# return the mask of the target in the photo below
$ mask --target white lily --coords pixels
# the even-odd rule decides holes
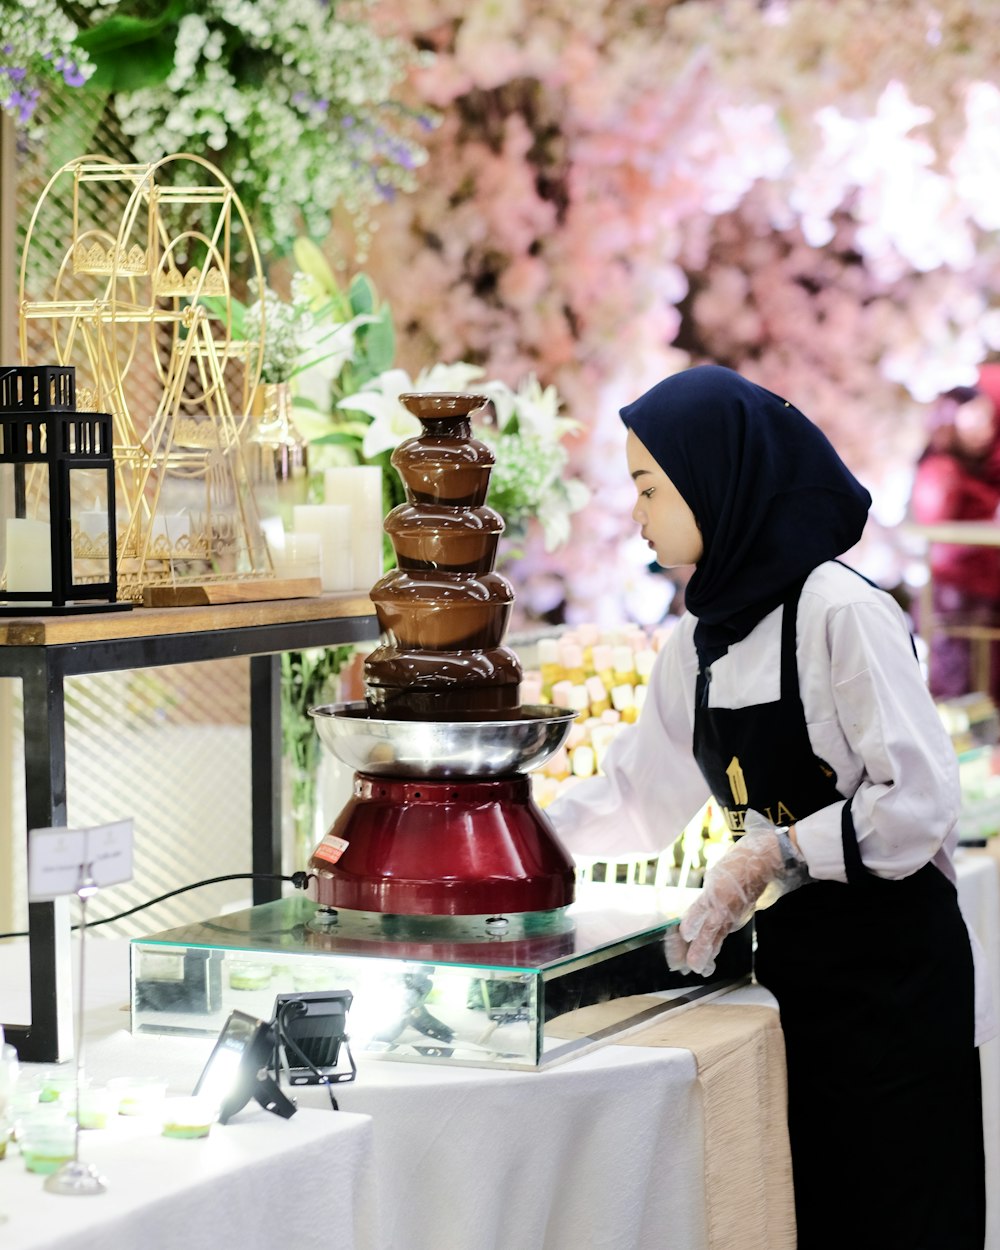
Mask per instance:
[[[332,384],[347,363],[355,359],[357,330],[361,326],[378,320],[370,314],[361,314],[346,322],[325,325],[313,323],[300,337],[300,357],[303,363],[298,365],[293,375],[295,395],[305,401],[305,405],[320,413],[328,413],[330,409],[330,395]]]
[[[525,433],[530,433],[547,440],[561,437],[564,429],[575,424],[558,417],[561,402],[556,387],[551,385],[543,388],[532,373],[520,386],[514,398],[520,427]]]
[[[483,384],[480,390],[492,400],[496,413],[496,429],[501,432],[506,428],[515,413],[517,402],[517,397],[511,388],[505,383],[499,380],[490,380]]]
[[[485,375],[485,370],[481,367],[462,361],[449,364],[439,363],[421,370],[414,385],[414,389],[423,391],[462,392],[469,390],[472,383]]]
[[[400,403],[399,394],[416,389],[408,374],[403,369],[391,369],[377,376],[367,388],[344,398],[338,403],[339,408],[364,412],[373,419],[365,432],[362,449],[365,459],[371,459],[398,446],[403,440],[421,433],[421,422]]]
[[[588,487],[578,479],[561,480],[559,484],[560,489],[548,491],[537,512],[537,518],[543,530],[545,551],[552,551],[563,545],[569,540],[571,532],[570,516],[584,506],[589,501],[591,493]]]

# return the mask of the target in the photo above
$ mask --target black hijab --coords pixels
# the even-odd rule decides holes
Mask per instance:
[[[622,410],[620,416],[671,480],[693,512],[702,534],[704,550],[685,592],[686,608],[699,619],[694,638],[702,664],[709,664],[783,601],[793,584],[818,565],[843,553],[861,538],[871,497],[846,467],[824,434],[790,403],[725,367],[704,364],[665,379]]]

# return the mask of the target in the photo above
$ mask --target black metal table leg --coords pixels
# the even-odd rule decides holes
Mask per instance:
[[[62,1062],[73,1054],[73,991],[71,969],[70,898],[29,905],[31,1023],[27,1026],[6,1026],[7,1036],[25,1062]],[[64,670],[57,653],[30,654],[22,667],[26,811],[28,829],[66,826],[66,779],[64,701]]]
[[[282,819],[281,770],[282,752],[280,706],[281,656],[273,654],[250,657],[251,796],[252,868],[253,873],[281,874],[282,869]],[[282,892],[281,881],[254,880],[252,896],[255,905],[280,899]]]

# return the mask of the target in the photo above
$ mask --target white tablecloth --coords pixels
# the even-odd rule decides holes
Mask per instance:
[[[188,1141],[163,1138],[150,1124],[122,1119],[111,1128],[80,1133],[80,1162],[94,1165],[109,1183],[106,1193],[82,1196],[52,1195],[43,1189],[43,1178],[26,1170],[13,1147],[0,1165],[0,1245],[6,1250],[215,1250],[225,1247],[328,1246],[353,1250],[376,1247],[371,1122],[365,1118],[304,1109],[285,1122],[255,1106],[225,1126],[214,1126],[208,1138]]]
[[[331,1223],[313,1220],[310,1237],[277,1236],[254,1220],[236,1237],[217,1211],[202,1228],[217,1232],[214,1244],[269,1248],[282,1243],[305,1246],[368,1246],[392,1250],[708,1250],[703,1169],[703,1115],[694,1057],[686,1050],[613,1044],[541,1073],[421,1066],[358,1056],[358,1080],[335,1090],[342,1110],[371,1117],[370,1193],[360,1172],[348,1189],[354,1204],[354,1242],[334,1236]],[[130,1035],[122,1009],[128,998],[127,943],[96,939],[88,945],[87,1072],[96,1079],[157,1071],[168,1075],[173,1092],[190,1092],[212,1044],[206,1040]],[[286,1123],[247,1108],[229,1126],[234,1142],[241,1125],[260,1130],[259,1149],[316,1118],[331,1125],[330,1141],[303,1141],[295,1159],[290,1154],[282,1194],[289,1207],[314,1203],[316,1184],[339,1185],[344,1167],[364,1169],[369,1139],[360,1131],[345,1158],[332,1129],[346,1117],[330,1112],[323,1090],[297,1089],[301,1113]],[[1000,891],[994,857],[970,852],[958,865],[961,906],[988,953],[1000,1002]],[[1000,1150],[1000,1049],[995,1041],[982,1050],[990,1197],[988,1250],[1000,1250]],[[727,1001],[773,1002],[764,990],[754,987],[727,997]],[[147,1203],[159,1199],[160,1178],[152,1170],[143,1184]],[[45,1199],[71,1208],[115,1201],[107,1199]],[[198,1143],[158,1142],[158,1147],[186,1151]],[[82,1250],[91,1243],[66,1238],[60,1247]],[[11,1242],[17,1250],[46,1246],[47,1242]],[[372,1195],[378,1208],[377,1229],[368,1216]],[[0,1187],[0,1209],[8,1204]]]
[[[207,1140],[225,1142],[253,1126],[261,1152],[308,1115],[334,1127],[341,1120],[373,1129],[353,1140],[356,1153],[344,1160],[337,1141],[305,1143],[293,1165],[280,1167],[286,1204],[313,1203],[315,1186],[329,1184],[333,1204],[344,1166],[361,1165],[369,1143],[373,1152],[367,1173],[377,1208],[377,1226],[368,1219],[371,1195],[360,1177],[353,1186],[355,1211],[354,1241],[315,1222],[307,1238],[275,1237],[271,1220],[231,1238],[224,1204],[217,1204],[202,1226],[200,1240],[178,1235],[171,1245],[194,1249],[229,1245],[270,1250],[277,1244],[416,1250],[707,1250],[702,1154],[703,1128],[695,1062],[689,1051],[612,1045],[541,1073],[421,1066],[358,1056],[358,1080],[335,1088],[342,1113],[333,1113],[323,1089],[295,1089],[301,1111],[286,1122],[249,1107]],[[213,1043],[209,1040],[131,1034],[128,1030],[128,943],[98,938],[88,942],[84,1066],[88,1076],[99,1083],[115,1075],[162,1074],[173,1093],[190,1093]],[[141,1204],[159,1201],[160,1169],[149,1168],[142,1179],[95,1155],[93,1160],[105,1168],[116,1191],[133,1190]],[[45,1196],[44,1207],[60,1202],[59,1217],[69,1222],[74,1208],[126,1200]],[[157,1140],[158,1149],[174,1148],[192,1158],[200,1143]],[[0,1164],[0,1177],[12,1168],[21,1193],[25,1171],[16,1156]],[[59,1242],[61,1250],[90,1250],[91,1243],[67,1236]],[[38,1250],[46,1241],[11,1243],[18,1250]],[[6,1250],[8,1226],[0,1226],[0,1245]],[[10,1206],[4,1188],[0,1188],[0,1209]],[[140,1244],[114,1239],[105,1245]],[[183,1206],[175,1193],[171,1211]]]

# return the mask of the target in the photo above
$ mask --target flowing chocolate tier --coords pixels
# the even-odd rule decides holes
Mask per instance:
[[[381,646],[371,653],[365,661],[366,697],[369,708],[380,716],[415,719],[439,719],[464,712],[492,713],[514,711],[519,705],[519,686],[522,673],[520,662],[514,652],[505,646],[464,651],[439,652]]]
[[[406,503],[394,508],[385,520],[384,527],[394,545],[399,569],[449,572],[467,574],[494,567],[498,539],[504,530],[504,522],[498,513],[487,507],[458,507],[434,504]]]
[[[400,566],[378,581],[371,592],[383,641],[365,660],[366,699],[375,713],[403,718],[439,717],[461,712],[498,712],[517,708],[522,670],[516,655],[502,644],[515,597],[507,579],[493,571],[503,519],[485,503],[494,456],[491,450],[471,433],[470,415],[490,403],[485,396],[431,392],[400,395],[401,402],[422,422],[423,433],[400,444],[391,458],[405,486],[408,502],[394,509],[385,522]]]

